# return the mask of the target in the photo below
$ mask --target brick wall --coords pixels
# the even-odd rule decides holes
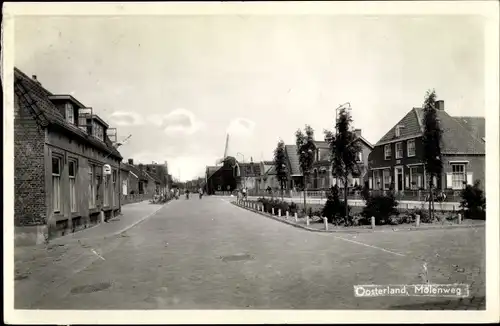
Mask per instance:
[[[46,223],[46,198],[44,171],[44,158],[45,132],[35,121],[28,110],[19,106],[19,100],[16,94],[14,97],[14,197],[15,197],[14,218],[15,226],[40,225]]]

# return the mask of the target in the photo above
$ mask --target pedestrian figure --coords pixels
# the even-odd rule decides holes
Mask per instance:
[[[189,189],[187,189],[185,190],[186,198],[187,199],[189,199]]]
[[[203,194],[203,190],[200,186],[199,191],[199,198],[202,199]]]

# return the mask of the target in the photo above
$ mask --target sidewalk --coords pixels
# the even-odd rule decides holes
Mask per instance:
[[[167,205],[151,204],[147,201],[122,206],[122,215],[118,216],[106,223],[99,224],[91,228],[52,240],[47,244],[25,247],[14,247],[14,260],[15,272],[14,277],[15,305],[15,309],[29,309],[30,306],[43,298],[45,294],[62,284],[70,277],[86,268],[97,260],[104,259],[106,253],[110,252],[127,239],[119,237],[109,239],[127,230],[150,217]]]

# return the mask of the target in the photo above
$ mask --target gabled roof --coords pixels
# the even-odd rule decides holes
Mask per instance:
[[[133,165],[127,163],[123,163],[123,165],[127,167],[131,173],[132,173],[140,179],[138,180],[147,181],[148,179],[148,175],[143,171],[142,171],[137,167]]]
[[[222,167],[218,166],[207,166],[207,171],[206,169],[207,175],[207,179],[208,179]]]
[[[153,180],[157,183],[161,183],[161,181],[156,174],[152,173],[149,173],[145,171],[142,172],[148,177]]]
[[[28,108],[34,119],[41,123],[44,128],[50,124],[58,126],[98,148],[108,152],[121,160],[123,158],[116,148],[112,146],[112,143],[107,135],[104,135],[104,143],[87,134],[77,127],[67,122],[62,114],[55,106],[50,99],[54,95],[44,88],[38,83],[33,80],[17,68],[14,68],[14,90],[20,101],[19,105]]]
[[[295,145],[285,145],[285,150],[288,160],[290,164],[291,171],[290,171],[292,176],[302,176],[302,171],[301,173],[300,166],[299,157],[297,153],[297,146]]]
[[[443,154],[485,154],[485,143],[482,139],[481,134],[484,134],[484,118],[480,117],[453,117],[443,110],[437,110],[437,118],[439,119],[442,132],[442,143],[441,150]],[[421,108],[413,108],[392,128],[377,142],[376,146],[389,142],[407,138],[423,136],[423,124],[424,110]],[[395,138],[395,129],[397,125],[403,125],[404,127],[400,129],[400,136]]]
[[[256,163],[238,163],[238,164],[240,168],[240,173],[244,171],[245,171],[247,177],[248,176],[257,176],[261,174],[260,169],[260,164]],[[253,173],[252,171],[253,168]]]
[[[417,136],[421,135],[422,131],[422,123],[423,115],[417,108],[413,108],[377,142],[376,146],[382,143],[394,140],[398,138],[405,138],[410,137]],[[400,131],[400,136],[398,137],[394,136],[396,135],[395,131],[397,126],[401,126]]]
[[[453,117],[468,130],[476,139],[481,139],[485,137],[485,118],[483,117],[458,116]]]

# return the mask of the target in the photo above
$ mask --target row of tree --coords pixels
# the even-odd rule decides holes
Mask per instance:
[[[352,126],[352,118],[347,109],[341,108],[335,123],[335,132],[328,130],[324,130],[325,140],[329,145],[329,155],[332,166],[332,176],[343,181],[344,189],[344,204],[347,203],[347,193],[348,178],[357,168],[357,154],[361,149]],[[434,177],[442,174],[441,140],[442,133],[436,110],[436,94],[434,90],[429,90],[426,94],[423,106],[424,112],[423,122],[424,126],[423,140],[424,148],[424,164],[429,175],[429,195],[430,199],[429,213],[431,217],[434,209],[433,186]],[[311,172],[314,161],[316,150],[314,138],[314,130],[310,125],[306,125],[304,130],[298,129],[295,134],[298,159],[303,178],[304,192],[304,208],[307,212],[307,180]],[[280,185],[282,202],[289,174],[284,142],[280,139],[274,151],[274,163],[278,180]],[[345,218],[349,215],[348,205],[345,204]]]

